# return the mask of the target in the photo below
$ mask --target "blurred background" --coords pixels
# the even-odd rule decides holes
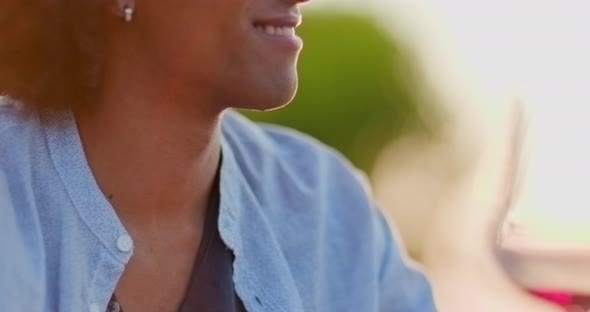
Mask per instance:
[[[590,5],[584,1],[477,0],[321,0],[306,6],[305,21],[299,32],[306,42],[300,62],[300,90],[292,105],[278,111],[261,113],[245,112],[249,117],[258,121],[282,124],[305,132],[338,149],[371,177],[376,199],[398,232],[410,256],[422,264],[433,284],[440,311],[564,311],[529,294],[515,273],[506,268],[498,251],[513,241],[519,241],[519,248],[535,247],[543,253],[555,246],[568,246],[581,250],[590,247],[590,209],[586,209],[585,178],[590,173],[585,139],[586,109],[590,95],[586,85],[590,80],[590,36]],[[548,290],[569,291],[562,282],[560,290],[543,285]],[[519,233],[501,231],[508,226]]]

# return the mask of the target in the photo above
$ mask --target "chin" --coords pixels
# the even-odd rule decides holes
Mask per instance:
[[[239,92],[243,95],[231,102],[237,104],[233,106],[233,108],[262,111],[269,111],[279,109],[289,104],[294,98],[296,94],[298,84],[296,77],[295,79],[283,80],[279,80],[275,81],[270,85],[251,87],[243,92]]]
[[[296,86],[292,91],[286,92],[281,95],[276,96],[265,102],[259,102],[258,107],[252,108],[261,111],[271,111],[279,109],[284,107],[291,103],[294,98],[296,94]]]

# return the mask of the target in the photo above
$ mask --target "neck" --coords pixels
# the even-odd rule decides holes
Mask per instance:
[[[143,88],[142,92],[136,93],[127,84],[125,92],[109,92],[95,105],[90,109],[78,109],[75,114],[88,162],[102,191],[115,208],[119,216],[127,226],[147,229],[176,224],[181,220],[194,220],[203,218],[212,185],[218,166],[220,154],[220,141],[219,128],[221,112],[204,105],[183,105],[173,101],[178,99],[162,93],[158,94],[156,89]],[[113,94],[126,96],[110,96]]]

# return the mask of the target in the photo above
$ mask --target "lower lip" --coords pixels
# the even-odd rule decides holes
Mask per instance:
[[[262,31],[255,29],[255,33],[256,32],[274,45],[282,49],[297,52],[301,50],[303,46],[303,40],[299,37],[297,35],[293,36],[289,36],[271,35]]]

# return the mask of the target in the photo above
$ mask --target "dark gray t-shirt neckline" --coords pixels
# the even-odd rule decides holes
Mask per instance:
[[[193,268],[192,276],[183,301],[178,312],[192,312],[196,311],[211,312],[246,312],[245,307],[235,291],[233,280],[233,266],[234,256],[232,251],[225,245],[220,236],[218,225],[220,195],[219,188],[219,172],[215,179],[209,200],[202,239]],[[113,295],[106,312],[123,312],[123,308]]]

